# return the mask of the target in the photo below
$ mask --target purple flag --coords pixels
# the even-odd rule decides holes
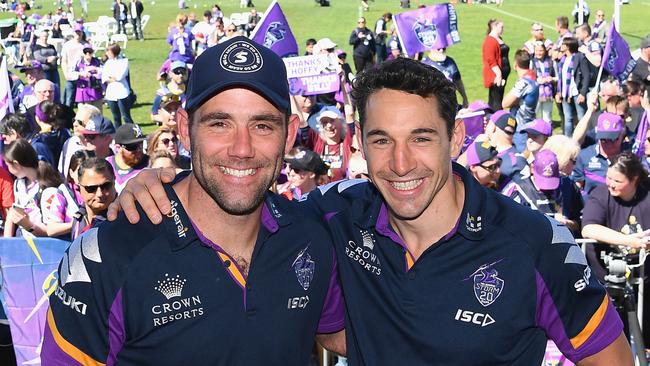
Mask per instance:
[[[298,55],[298,46],[296,40],[282,11],[278,2],[274,0],[269,6],[263,17],[256,27],[251,35],[251,39],[256,42],[263,45],[271,50],[281,57],[289,57]]]
[[[444,48],[460,42],[460,36],[458,30],[457,15],[454,7],[450,4],[437,4],[395,15],[395,23],[401,43],[406,54],[411,56],[418,52],[422,52],[432,49]]]
[[[485,132],[484,125],[484,111],[479,111],[477,112],[472,112],[465,114],[456,116],[462,119],[465,125],[466,132],[462,150],[465,151],[469,145],[473,143],[477,136]]]
[[[57,285],[57,267],[70,243],[62,240],[51,238],[24,238],[0,238],[0,260],[2,264],[2,295],[3,305],[8,317],[18,365],[40,365],[40,352],[50,295],[55,292]]]
[[[643,158],[645,155],[645,144],[648,127],[648,112],[644,111],[640,121],[634,143],[632,148],[632,152],[636,154],[639,158]]]
[[[608,71],[611,74],[617,77],[620,81],[624,81],[636,65],[636,61],[632,59],[629,47],[625,40],[620,35],[615,28],[614,21],[612,21],[607,37],[606,44],[602,59],[604,69]]]

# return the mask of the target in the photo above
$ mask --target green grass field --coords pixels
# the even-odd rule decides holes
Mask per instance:
[[[513,49],[518,49],[530,36],[530,25],[533,20],[544,23],[546,37],[554,40],[558,38],[553,26],[556,15],[570,16],[575,2],[568,0],[505,0],[505,4],[499,8],[493,5],[478,5],[456,4],[462,42],[448,49],[448,53],[459,65],[470,100],[487,98],[487,93],[482,84],[481,44],[485,35],[487,21],[491,18],[499,18],[505,22],[504,40]],[[151,14],[151,20],[145,30],[145,42],[129,41],[126,54],[130,60],[132,84],[138,96],[138,103],[132,112],[135,121],[143,125],[146,132],[156,128],[150,123],[149,112],[157,87],[156,74],[170,49],[165,41],[168,27],[179,11],[176,0],[157,0],[153,6],[150,0],[143,0],[146,14]],[[279,0],[302,51],[305,39],[329,37],[351,54],[347,41],[360,13],[360,2],[356,0],[331,0],[331,7],[320,7],[312,0]],[[650,0],[632,0],[630,4],[622,6],[621,18],[622,22],[621,31],[633,50],[637,48],[641,38],[650,32]],[[377,0],[370,3],[370,11],[363,13],[371,26],[386,10],[396,14],[401,11],[398,0]],[[89,0],[89,21],[95,21],[99,15],[110,15],[111,0]],[[203,0],[188,0],[185,13],[195,12],[200,20],[204,10],[212,8],[213,1]],[[592,15],[590,23],[594,20],[596,9],[604,9],[607,19],[611,18],[614,0],[589,0]],[[239,8],[239,0],[217,1],[226,15],[244,10]],[[258,11],[265,11],[271,0],[254,0]],[[52,2],[36,1],[44,7],[37,12],[55,9]],[[432,4],[438,2],[411,0],[413,8],[419,4]],[[512,73],[508,85],[512,85],[515,77]],[[8,17],[10,13],[2,13],[0,17]]]

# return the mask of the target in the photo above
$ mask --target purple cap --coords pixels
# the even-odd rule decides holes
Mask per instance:
[[[471,110],[471,111],[476,112],[483,110],[487,112],[493,112],[493,111],[489,104],[482,100],[477,100],[473,102],[467,107]]]
[[[535,155],[535,159],[533,163],[533,173],[535,185],[542,190],[554,190],[559,187],[560,175],[558,162],[556,154],[549,150],[543,150]]]
[[[604,112],[598,117],[596,131],[596,138],[599,140],[603,139],[612,140],[617,140],[624,128],[624,124],[622,118],[614,113]]]
[[[512,135],[515,133],[517,126],[516,120],[512,114],[508,112],[503,110],[499,110],[490,116],[490,121],[495,124],[498,128],[502,130],[507,134]]]
[[[489,141],[474,141],[467,149],[466,154],[468,166],[473,166],[478,165],[493,158],[497,156],[497,152],[495,148],[490,145]]]
[[[76,22],[73,27],[73,31],[84,31],[84,27],[83,23],[77,22]]]
[[[552,135],[552,127],[550,123],[542,119],[536,119],[524,125],[524,127],[520,133],[528,133],[534,135],[543,135],[548,137]]]
[[[19,72],[23,73],[30,70],[39,69],[43,69],[42,65],[39,61],[35,60],[29,60],[19,67]]]

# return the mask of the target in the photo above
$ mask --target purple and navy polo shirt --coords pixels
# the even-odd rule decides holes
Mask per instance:
[[[337,280],[336,261],[328,231],[320,220],[312,220],[296,213],[296,204],[271,193],[267,194],[262,211],[260,228],[248,275],[241,270],[234,259],[219,246],[206,238],[194,226],[171,187],[166,186],[173,210],[158,227],[145,219],[131,226],[124,216],[88,231],[72,243],[59,266],[58,286],[50,301],[41,356],[43,365],[263,365],[308,365],[315,334],[339,332],[344,327],[343,304]]]
[[[577,157],[574,169],[572,173],[571,178],[576,182],[584,182],[583,191],[585,195],[590,193],[594,188],[602,184],[605,184],[607,170],[609,166],[609,160],[600,153],[600,147],[598,143],[596,143],[581,150]]]
[[[304,203],[328,220],[338,258],[338,268],[346,304],[347,355],[350,365],[538,365],[542,363],[548,338],[552,339],[567,358],[577,362],[604,349],[620,335],[624,327],[605,290],[592,273],[583,254],[566,227],[499,194],[483,187],[460,165],[453,163],[454,177],[463,181],[465,192],[464,207],[455,228],[423,253],[416,261],[389,222],[389,210],[378,191],[366,181],[345,181],[325,186],[311,192]]]

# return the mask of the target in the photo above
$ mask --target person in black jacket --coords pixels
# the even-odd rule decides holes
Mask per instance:
[[[375,36],[371,30],[366,27],[366,18],[360,17],[357,23],[357,27],[352,32],[348,43],[353,46],[353,56],[356,72],[358,73],[371,66],[374,62],[374,56],[376,47],[375,44]]]
[[[141,17],[144,9],[143,4],[140,0],[131,0],[129,4],[129,10],[131,17],[131,22],[133,26],[133,30],[134,34],[136,40],[144,40],[141,21]]]
[[[113,15],[116,20],[118,25],[118,29],[117,33],[121,33],[126,34],[126,23],[128,19],[128,5],[124,4],[122,0],[116,0],[113,6]]]
[[[587,98],[587,94],[592,86],[592,74],[589,62],[583,53],[578,52],[578,39],[571,37],[563,39],[560,50],[563,54],[563,56],[558,64],[558,84],[556,96],[556,101],[562,104],[562,108],[564,115],[564,122],[563,131],[566,136],[572,136],[574,121],[580,120],[584,116],[587,106],[586,102]]]

